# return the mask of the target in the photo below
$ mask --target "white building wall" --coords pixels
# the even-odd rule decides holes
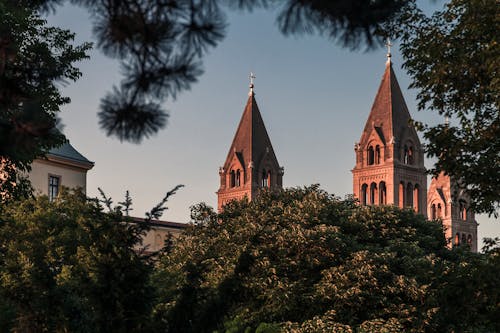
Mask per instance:
[[[32,164],[32,169],[29,174],[29,178],[35,191],[35,194],[48,195],[49,175],[57,176],[60,177],[60,185],[70,188],[74,188],[81,187],[86,194],[86,176],[87,170],[47,160],[35,160]]]

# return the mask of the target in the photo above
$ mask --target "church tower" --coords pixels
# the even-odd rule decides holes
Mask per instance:
[[[355,144],[356,164],[353,170],[353,193],[362,205],[396,205],[400,207],[412,207],[418,212],[425,216],[427,212],[427,181],[424,164],[424,152],[415,129],[410,123],[411,118],[400,88],[392,67],[390,51],[390,44],[388,44],[389,49],[385,71],[367,121],[359,142]]]
[[[433,178],[429,187],[427,207],[429,219],[441,219],[443,224],[446,239],[449,241],[448,247],[463,245],[469,246],[473,252],[477,252],[477,228],[478,224],[475,219],[474,213],[469,209],[469,197],[454,179],[442,172],[438,176]]]
[[[284,169],[279,164],[276,157],[255,99],[253,79],[256,77],[250,74],[250,90],[247,102],[241,119],[224,164],[219,170],[220,180],[220,187],[217,192],[218,198],[218,210],[221,211],[221,209],[228,201],[246,198],[251,201],[258,193],[263,188],[275,189],[282,188],[282,177],[284,173]]]

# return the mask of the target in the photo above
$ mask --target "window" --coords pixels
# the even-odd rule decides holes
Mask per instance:
[[[238,187],[241,185],[241,173],[239,169],[236,172],[236,177],[235,186]]]
[[[437,219],[436,206],[435,204],[432,204],[431,209],[431,216],[432,220],[436,220]]]
[[[49,175],[49,181],[48,192],[49,200],[52,201],[56,198],[59,192],[60,182],[60,176]]]
[[[437,215],[440,219],[441,218],[443,217],[442,212],[442,207],[440,203],[438,203],[437,210]]]
[[[374,150],[373,146],[370,146],[368,150],[368,165],[373,165],[374,163]]]
[[[236,183],[236,174],[234,170],[233,169],[230,173],[230,188],[235,187]]]
[[[413,163],[414,156],[413,152],[413,148],[406,145],[404,147],[404,154],[403,163],[405,164],[412,165]]]
[[[380,147],[378,144],[375,149],[375,164],[380,164],[381,159],[380,154]]]
[[[160,234],[156,234],[155,239],[155,250],[160,250],[163,246],[162,242],[162,238]]]
[[[379,202],[382,206],[383,205],[387,204],[387,196],[386,183],[383,181],[379,183],[379,191],[380,195]]]
[[[408,183],[406,189],[406,207],[413,207],[413,187],[411,183]]]
[[[419,212],[420,208],[419,202],[420,200],[420,189],[418,184],[415,184],[413,194],[413,206],[415,211],[418,212]]]
[[[398,198],[399,200],[398,204],[400,208],[403,208],[404,206],[404,196],[405,192],[404,188],[404,184],[402,181],[399,185]]]
[[[271,179],[271,175],[270,171],[266,171],[265,168],[262,173],[262,187],[270,187]]]
[[[377,201],[378,193],[377,184],[375,183],[371,183],[370,188],[370,204],[374,205],[377,204],[376,199]]]
[[[460,200],[459,204],[459,208],[460,218],[465,221],[467,218],[466,202],[464,200]]]
[[[456,246],[460,245],[460,237],[459,233],[456,233],[454,243],[455,247]]]
[[[367,184],[363,184],[361,190],[361,203],[362,205],[366,205],[367,203],[367,190],[368,186]]]
[[[467,240],[466,239],[466,234],[464,233],[462,233],[462,237],[461,244],[466,244]]]
[[[470,233],[467,237],[467,243],[469,247],[472,247],[472,236]]]

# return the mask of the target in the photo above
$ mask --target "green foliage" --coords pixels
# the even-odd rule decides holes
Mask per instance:
[[[258,325],[256,331],[255,329],[255,333],[277,333],[281,331],[280,327],[278,325],[274,324],[264,323],[262,323]]]
[[[130,206],[130,197],[117,207],[103,194],[104,208],[97,199],[88,199],[80,192],[70,193],[64,190],[54,203],[43,197],[13,201],[1,207],[0,218],[0,330],[19,332],[217,332],[221,333],[396,332],[499,332],[500,239],[488,240],[483,254],[470,253],[465,247],[446,250],[442,226],[410,211],[389,207],[361,207],[351,200],[342,201],[314,187],[276,192],[263,192],[255,201],[230,202],[219,216],[202,203],[193,208],[194,223],[176,239],[170,239],[153,267],[149,257],[142,256],[138,246],[147,224],[127,224],[124,214]],[[176,187],[148,214],[150,218],[161,213],[164,202],[180,187]]]
[[[148,283],[152,267],[133,249],[141,240],[143,229],[123,223],[125,219],[120,212],[104,213],[97,200],[87,199],[81,192],[69,193],[64,190],[54,202],[49,202],[47,196],[11,203],[3,209],[0,221],[0,307],[8,307],[12,312],[0,314],[0,326],[12,325],[11,330],[22,332],[143,332],[147,329],[155,289]]]
[[[419,108],[432,110],[451,119],[451,123],[436,126],[419,124],[428,142],[426,149],[428,156],[439,158],[433,172],[445,171],[454,178],[462,180],[469,193],[474,211],[498,215],[500,207],[500,117],[500,76],[498,71],[500,67],[500,44],[498,40],[498,28],[500,24],[500,7],[497,0],[451,0],[442,11],[438,11],[431,17],[417,13],[406,18],[405,24],[401,28],[402,43],[401,48],[405,61],[404,65],[412,79],[411,87],[418,89]]]
[[[500,283],[500,239],[485,239],[484,254],[472,253],[463,248],[456,248],[450,253],[451,257],[446,268],[436,282],[440,286],[436,290],[436,300],[439,305],[433,324],[442,331],[451,332],[500,332],[500,291],[499,287]]]
[[[344,327],[346,332],[362,327],[374,330],[378,327],[386,327],[389,333],[393,327],[403,327],[405,331],[420,331],[432,318],[433,312],[428,306],[429,289],[440,271],[443,253],[447,252],[441,226],[407,210],[390,207],[359,207],[352,201],[342,201],[314,187],[302,189],[292,189],[280,192],[264,192],[253,202],[231,202],[220,215],[193,212],[193,216],[202,216],[203,220],[190,228],[176,240],[171,251],[161,258],[154,283],[160,287],[160,302],[156,307],[157,320],[166,323],[169,332],[209,332],[224,327],[224,318],[238,318],[241,328],[248,327],[256,328],[260,323],[274,323],[306,332],[317,326],[317,331],[331,327]]]
[[[77,61],[84,59],[90,44],[76,46],[70,45],[75,35],[66,30],[46,26],[46,22],[39,16],[34,8],[23,2],[15,1],[0,1],[0,93],[0,163],[6,164],[7,181],[0,181],[0,193],[12,193],[11,183],[17,183],[16,171],[26,171],[34,159],[53,147],[63,144],[65,137],[55,129],[57,113],[61,105],[69,103],[69,98],[61,96],[58,85],[70,80],[75,81],[82,74],[72,65]]]

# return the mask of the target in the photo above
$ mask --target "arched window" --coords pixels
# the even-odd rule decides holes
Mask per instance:
[[[162,248],[163,247],[162,242],[162,238],[160,234],[157,234],[155,237],[155,250],[158,250]]]
[[[376,145],[375,152],[375,164],[380,164],[381,160],[380,151],[380,146],[378,145]]]
[[[459,203],[459,208],[460,218],[465,221],[467,219],[467,215],[466,202],[464,200],[460,200]]]
[[[419,212],[420,208],[419,204],[420,196],[420,189],[418,184],[415,184],[413,192],[413,206],[415,211],[418,212]]]
[[[466,235],[467,234],[463,233],[462,234],[461,244],[466,244],[467,242]]]
[[[406,145],[404,145],[403,158],[403,163],[405,164],[412,165],[414,160],[414,156],[413,147],[409,147]]]
[[[402,208],[404,207],[405,197],[404,183],[402,182],[401,181],[399,185],[398,198],[398,205],[401,209]]]
[[[438,203],[437,208],[437,217],[439,218],[443,218],[442,212],[442,208],[441,203]]]
[[[231,188],[236,186],[236,172],[233,170],[231,170],[230,175],[230,186]]]
[[[432,220],[436,220],[437,218],[437,214],[436,205],[434,204],[432,204],[431,209],[431,216]]]
[[[469,247],[472,247],[472,236],[470,233],[467,237],[467,243]]]
[[[373,182],[370,186],[370,204],[374,205],[377,204],[376,199],[377,201],[378,193],[377,184]]]
[[[456,246],[460,245],[460,237],[459,233],[456,233],[454,241],[454,245]]]
[[[411,183],[408,183],[406,189],[406,206],[409,207],[413,207],[413,187]]]
[[[367,190],[368,186],[367,184],[363,184],[361,188],[361,203],[362,205],[366,205],[367,203]]]
[[[379,183],[379,194],[380,192],[379,202],[382,206],[383,205],[387,204],[387,194],[386,183],[383,181]]]
[[[368,150],[368,154],[367,158],[368,162],[368,165],[373,165],[374,163],[374,151],[373,146],[370,146]]]
[[[238,187],[241,185],[241,173],[239,169],[236,172],[235,186]]]
[[[262,173],[262,187],[270,187],[270,171],[266,171],[265,168]]]

